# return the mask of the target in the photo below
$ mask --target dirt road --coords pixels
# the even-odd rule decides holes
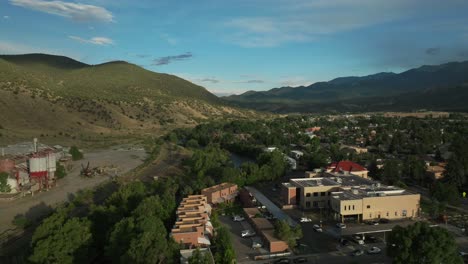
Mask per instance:
[[[13,227],[11,222],[16,215],[23,214],[30,219],[36,219],[50,211],[53,206],[66,200],[80,189],[85,189],[93,187],[109,179],[109,176],[97,176],[90,178],[85,178],[79,175],[81,168],[81,164],[86,165],[89,160],[90,167],[101,166],[117,166],[117,176],[125,173],[143,163],[146,154],[143,149],[123,149],[115,148],[111,150],[96,151],[91,153],[85,153],[85,159],[73,163],[73,168],[65,178],[59,180],[56,187],[52,188],[48,191],[18,199],[14,201],[0,202],[0,233]]]

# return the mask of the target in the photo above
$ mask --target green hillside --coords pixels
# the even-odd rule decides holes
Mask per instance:
[[[74,137],[84,137],[89,134],[119,135],[151,133],[182,126],[191,126],[210,118],[248,117],[255,114],[251,111],[246,111],[227,106],[217,97],[202,87],[173,75],[156,73],[123,61],[117,61],[96,65],[88,65],[66,57],[41,54],[29,54],[25,55],[0,55],[0,142],[6,142],[18,136],[23,137],[40,134],[58,137],[65,134]]]

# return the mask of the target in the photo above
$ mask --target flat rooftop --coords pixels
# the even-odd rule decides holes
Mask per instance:
[[[266,218],[262,218],[258,217],[259,218],[253,217],[255,218],[251,218],[251,219],[254,224],[258,229],[259,230],[265,230],[274,229],[274,227],[272,223],[268,220]]]
[[[227,182],[223,183],[213,186],[203,189],[202,188],[202,192],[213,192],[220,191],[224,189],[233,187],[237,187],[237,185],[232,183],[228,183]]]
[[[384,197],[395,196],[408,195],[412,195],[416,194],[416,193],[392,186],[381,186],[383,187],[368,188],[370,187],[362,188],[343,189],[339,192],[332,192],[332,197],[342,200],[356,200],[365,198],[370,197]]]
[[[379,183],[375,181],[368,179],[362,178],[362,177],[350,174],[346,175],[337,175],[326,173],[327,177],[301,178],[291,179],[289,183],[283,184],[287,187],[294,187],[292,186],[301,187],[306,187],[329,186],[341,186],[345,187],[358,186],[367,186],[378,185]]]
[[[327,186],[331,186],[340,185],[339,183],[329,178],[323,178],[325,177],[320,178],[316,177],[318,178],[307,178],[291,179],[290,185],[294,185],[298,187],[308,187]]]

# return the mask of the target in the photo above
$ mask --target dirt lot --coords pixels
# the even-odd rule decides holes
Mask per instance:
[[[55,205],[66,200],[79,190],[93,187],[109,179],[109,176],[97,176],[90,178],[85,178],[79,175],[81,168],[81,164],[85,165],[89,161],[90,167],[101,166],[117,166],[117,176],[125,173],[143,163],[146,154],[143,149],[138,149],[118,148],[119,147],[108,150],[104,150],[85,153],[85,159],[80,161],[73,162],[73,167],[66,177],[57,182],[57,186],[45,192],[38,193],[33,196],[29,196],[12,201],[6,202],[0,202],[0,233],[13,227],[11,222],[14,217],[19,214],[24,214],[30,219],[35,219],[47,213]]]

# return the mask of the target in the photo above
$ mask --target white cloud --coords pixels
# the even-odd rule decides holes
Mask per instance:
[[[390,1],[372,0],[274,0],[267,1],[252,0],[254,7],[263,6],[263,13],[269,15],[238,17],[223,22],[223,29],[228,31],[224,38],[229,42],[245,47],[270,47],[279,46],[285,43],[301,43],[314,41],[325,36],[404,19],[413,17],[416,13],[432,14],[435,9],[454,8],[456,3],[447,4],[446,1],[441,2],[436,0],[394,0]],[[460,2],[459,0],[453,2]]]
[[[77,36],[69,36],[70,39],[83,43],[105,46],[109,45],[113,45],[114,43],[112,39],[104,37],[94,37],[89,39],[85,39]]]
[[[30,9],[47,13],[69,18],[74,20],[84,22],[92,21],[113,22],[113,14],[105,8],[93,5],[82,4],[78,3],[72,3],[60,1],[29,0],[10,0],[11,5],[19,6]]]
[[[10,17],[6,15],[2,17],[4,18],[2,19],[9,19]]]

